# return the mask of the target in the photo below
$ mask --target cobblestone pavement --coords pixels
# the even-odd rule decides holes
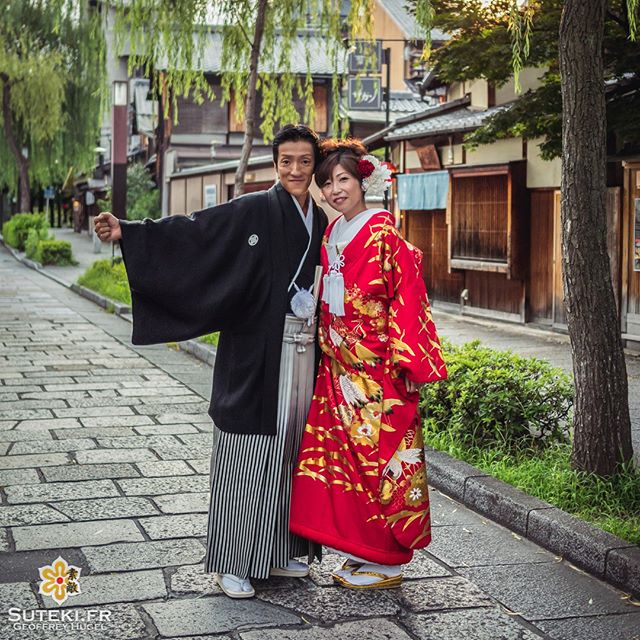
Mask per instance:
[[[205,364],[165,346],[138,348],[129,345],[130,325],[13,260],[4,249],[0,253],[0,638],[190,639],[294,640],[382,638],[389,640],[532,640],[539,638],[586,640],[639,638],[640,610],[624,594],[574,568],[555,556],[434,491],[433,496],[434,540],[426,552],[420,552],[406,569],[404,586],[385,592],[351,592],[332,585],[330,575],[337,558],[329,556],[305,580],[271,579],[257,584],[257,598],[238,602],[227,599],[202,570],[209,480],[208,475],[212,428],[206,413],[211,371]],[[70,630],[15,629],[6,612],[12,607],[24,610],[25,619],[38,621],[45,611],[60,619],[65,608],[84,613],[97,609],[105,616],[104,629]],[[59,556],[81,568],[80,594],[71,596],[60,609],[50,596],[38,594],[38,568],[52,563]]]

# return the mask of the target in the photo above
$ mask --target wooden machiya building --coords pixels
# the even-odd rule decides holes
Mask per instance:
[[[237,119],[235,102],[232,95],[231,101],[221,106],[221,67],[222,33],[215,30],[207,35],[208,41],[199,67],[216,96],[214,100],[197,101],[192,95],[177,98],[178,118],[177,124],[167,119],[163,131],[163,142],[157,145],[162,148],[164,183],[170,185],[163,203],[163,215],[189,212],[206,202],[224,202],[233,196],[233,181],[229,177],[229,171],[240,157],[244,139],[245,121]],[[312,77],[315,118],[310,124],[320,135],[328,135],[331,122],[331,81],[335,62],[328,56],[325,44],[315,36],[299,36],[292,44],[292,73],[304,81],[307,72],[306,45],[314,52],[309,71]],[[260,128],[264,118],[258,115],[252,151],[253,167],[249,172],[247,191],[261,189],[273,183],[273,171],[270,164],[271,147],[264,142]],[[297,95],[294,104],[301,122],[304,114],[305,97]],[[338,59],[338,73],[344,72],[344,60]],[[275,63],[270,71],[277,75],[281,72]],[[258,94],[258,114],[262,108],[262,97]],[[207,196],[202,190],[208,187]]]
[[[561,160],[544,161],[539,154],[539,140],[506,139],[471,150],[463,146],[464,135],[480,126],[492,114],[507,107],[516,97],[512,83],[498,90],[481,81],[448,86],[448,102],[428,111],[396,121],[393,126],[365,140],[373,148],[387,142],[391,147],[391,159],[398,168],[395,202],[396,213],[406,238],[424,252],[424,277],[435,308],[520,323],[532,323],[563,331],[566,327],[561,267],[560,186]],[[628,347],[640,349],[640,158],[610,158],[607,169],[607,236],[613,285],[618,305],[621,331]],[[526,89],[537,85],[540,72],[526,70],[521,79]]]

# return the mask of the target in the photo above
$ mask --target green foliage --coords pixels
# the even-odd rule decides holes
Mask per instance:
[[[4,3],[0,7],[0,93],[7,88],[10,93],[10,123],[18,149],[27,148],[30,182],[41,185],[62,182],[71,166],[78,170],[92,169],[94,159],[93,150],[99,131],[103,100],[106,95],[105,49],[99,13],[87,3],[70,0],[23,0]],[[0,185],[15,190],[17,185],[17,163],[4,134],[0,139]],[[0,125],[4,119],[0,113]]]
[[[431,25],[447,33],[451,37],[443,46],[434,51],[431,60],[442,80],[447,83],[483,78],[499,88],[524,67],[547,69],[540,87],[520,95],[509,110],[500,112],[489,119],[484,126],[467,136],[467,141],[471,147],[509,137],[542,138],[541,155],[546,159],[560,156],[561,150],[562,110],[558,54],[558,34],[564,0],[531,0],[518,8],[515,0],[492,0],[489,4],[477,0],[430,0],[434,10]],[[609,133],[616,137],[617,151],[631,151],[640,147],[640,120],[637,116],[640,105],[639,93],[628,90],[640,84],[640,49],[634,41],[637,31],[637,22],[640,15],[640,1],[609,0],[606,20],[604,50],[606,79],[611,81],[625,77],[621,87],[610,86],[607,92],[607,122]],[[411,0],[417,17],[419,6],[426,0]]]
[[[24,251],[28,235],[30,229],[35,229],[40,230],[46,234],[49,228],[47,219],[45,213],[17,213],[9,220],[3,224],[2,231],[3,238],[8,245],[20,251]]]
[[[112,207],[111,192],[109,191],[104,199],[97,199],[96,203],[100,212],[100,213],[105,212],[112,212]]]
[[[449,379],[423,387],[420,407],[425,416],[424,427],[427,434],[448,433],[457,440],[479,447],[500,445],[506,449],[528,446],[544,446],[552,442],[567,442],[573,389],[570,377],[562,371],[541,360],[522,357],[507,351],[498,351],[484,347],[477,341],[454,347],[445,341],[443,348]]]
[[[33,228],[33,227],[28,230],[27,238],[25,242],[25,251],[26,257],[33,260],[40,261],[40,242],[50,239],[50,235],[48,229],[38,228]]]
[[[457,347],[443,340],[443,350],[449,374],[448,380],[425,386],[422,390],[421,410],[426,444],[467,462],[487,473],[598,526],[635,544],[640,543],[640,470],[627,465],[612,478],[604,478],[571,469],[571,445],[567,435],[572,403],[572,385],[568,375],[545,362],[483,347],[476,341]]]
[[[571,444],[554,444],[544,448],[523,446],[515,449],[506,449],[498,445],[490,446],[473,444],[454,433],[426,431],[425,438],[427,445],[465,461],[481,470],[555,506],[562,509],[634,544],[640,544],[640,470],[627,466],[612,478],[605,478],[572,469],[570,460],[571,454]]]
[[[127,166],[127,218],[130,220],[141,220],[145,218],[151,218],[155,219],[161,216],[159,193],[150,177],[148,172],[142,164],[136,163]]]
[[[35,259],[43,265],[49,265],[64,266],[77,264],[72,255],[72,246],[70,242],[62,240],[49,239],[41,240],[37,245]]]
[[[199,338],[199,340],[203,342],[217,347],[219,339],[219,332],[214,332],[216,333],[208,334]]]
[[[106,259],[94,262],[78,279],[79,284],[100,294],[112,300],[129,305],[131,304],[131,295],[126,270],[124,264],[121,260],[112,262],[111,260]]]
[[[204,75],[202,62],[210,28],[222,31],[221,65],[223,70],[221,98],[223,104],[234,98],[237,118],[242,119],[248,89],[249,61],[256,23],[256,0],[158,0],[152,3],[147,0],[115,0],[117,12],[116,31],[119,47],[127,42],[131,53],[129,60],[130,68],[141,68],[152,78],[158,91],[168,91],[176,116],[177,98],[191,93],[195,100],[213,99],[213,92]],[[344,25],[340,17],[342,0],[280,0],[267,3],[265,27],[260,50],[258,90],[262,101],[262,133],[266,142],[272,138],[275,127],[286,122],[300,120],[294,106],[294,96],[305,97],[304,121],[312,125],[314,114],[312,77],[309,71],[315,52],[311,47],[312,41],[306,37],[310,29],[325,42],[328,55],[336,70],[344,56],[342,41],[346,34],[352,41],[359,37],[372,37],[373,0],[351,0],[348,18]],[[333,76],[333,130],[337,132],[339,112],[338,105],[341,79],[337,71]],[[293,65],[303,57],[306,62],[307,73],[300,77],[292,72]]]

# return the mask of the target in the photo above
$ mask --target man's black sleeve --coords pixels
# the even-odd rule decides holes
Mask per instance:
[[[132,343],[147,344],[185,340],[227,328],[235,328],[253,320],[251,309],[259,309],[268,295],[269,282],[265,266],[268,255],[267,233],[264,226],[268,217],[255,209],[266,205],[266,198],[245,198],[183,216],[176,215],[158,220],[145,220],[141,222],[121,222],[122,236],[120,244],[132,294],[133,326]]]

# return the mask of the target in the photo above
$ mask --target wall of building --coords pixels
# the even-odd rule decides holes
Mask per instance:
[[[265,167],[257,169],[253,169],[249,166],[245,178],[246,183],[263,182],[275,182],[276,178],[276,174],[273,167]],[[224,175],[224,185],[233,185],[235,181],[235,172],[226,172]]]
[[[523,146],[521,138],[511,138],[504,140],[500,140],[488,145],[482,145],[474,150],[467,149],[466,156],[466,164],[473,165],[499,164],[523,159]]]
[[[559,188],[561,181],[561,159],[559,158],[549,161],[543,160],[540,156],[540,152],[539,145],[542,139],[529,140],[527,147],[527,188],[533,189],[544,188]]]
[[[447,101],[457,100],[469,94],[471,101],[470,106],[475,109],[486,110],[489,106],[489,83],[484,79],[480,79],[461,82],[455,82],[450,85],[447,90]]]
[[[402,31],[392,17],[376,2],[374,13],[374,38],[383,40],[383,48],[391,48],[391,89],[394,91],[402,91],[406,90],[406,86],[404,82],[405,68],[404,53],[405,41],[405,37]],[[383,74],[385,70],[383,66]]]
[[[538,88],[541,84],[540,78],[545,73],[546,69],[534,68],[526,68],[520,74],[520,80],[521,90],[518,94],[515,89],[515,82],[513,78],[508,81],[505,85],[496,88],[495,93],[496,105],[498,105],[513,101],[528,90]]]
[[[446,167],[465,163],[466,153],[462,144],[454,144],[452,145],[446,145],[438,148],[438,152],[442,166]]]

